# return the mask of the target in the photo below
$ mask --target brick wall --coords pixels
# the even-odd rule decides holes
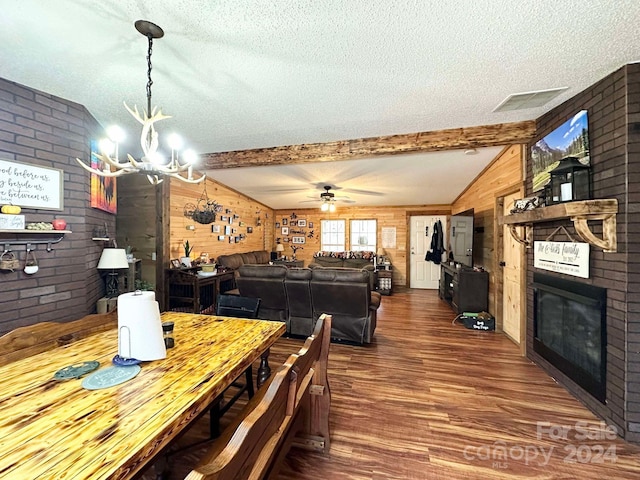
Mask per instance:
[[[597,401],[533,351],[533,290],[529,288],[527,294],[527,355],[546,370],[597,415],[616,426],[620,434],[630,441],[640,442],[640,402],[637,395],[640,390],[640,319],[637,313],[640,309],[640,261],[636,260],[640,249],[640,218],[638,204],[640,184],[640,65],[626,65],[537,120],[538,138],[542,138],[582,109],[588,109],[588,114],[594,194],[593,198],[617,198],[619,206],[617,217],[617,253],[605,253],[592,246],[590,250],[590,279],[570,278],[574,281],[588,283],[607,289],[607,392],[606,405]],[[573,235],[572,223],[568,221],[543,223],[534,225],[534,240],[545,240],[558,225],[565,225]],[[533,281],[533,253],[528,251],[528,285]],[[527,195],[531,194],[532,169],[527,164]],[[594,233],[600,237],[603,229],[597,222],[590,222]]]
[[[51,221],[55,217],[67,219],[69,233],[48,253],[45,245],[38,245],[36,252],[40,268],[35,275],[27,275],[20,271],[0,274],[0,333],[19,327],[45,321],[64,321],[76,319],[94,311],[97,299],[103,296],[103,283],[96,268],[103,244],[91,240],[93,227],[107,223],[110,232],[115,235],[115,216],[90,207],[90,191],[89,174],[78,165],[75,158],[88,159],[91,133],[98,129],[97,123],[83,106],[0,78],[0,159],[55,168],[64,171],[64,211],[56,211],[27,208],[23,209],[27,222]],[[26,246],[15,246],[14,250],[24,265]],[[9,237],[2,234],[0,240],[3,245]]]

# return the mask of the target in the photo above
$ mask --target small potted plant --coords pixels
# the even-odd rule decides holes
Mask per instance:
[[[191,262],[190,255],[194,247],[190,245],[189,240],[185,241],[183,245],[184,251],[184,255],[180,260],[181,264],[185,266],[186,267],[191,267]]]
[[[128,245],[127,245],[125,249],[125,252],[128,264],[129,263],[133,263],[134,261],[134,255],[133,253],[135,249],[132,246]]]

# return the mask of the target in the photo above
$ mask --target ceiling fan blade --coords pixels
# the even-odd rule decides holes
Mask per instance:
[[[281,188],[260,188],[260,191],[266,193],[293,193],[297,192],[306,191],[308,190],[308,187],[297,187],[289,188],[283,187]]]
[[[384,196],[385,194],[381,192],[374,191],[348,188],[344,188],[343,191],[355,194],[364,195],[380,196]]]

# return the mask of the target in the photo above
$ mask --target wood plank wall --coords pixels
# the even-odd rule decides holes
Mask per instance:
[[[378,233],[377,244],[381,246],[381,230],[386,227],[396,227],[396,248],[386,248],[385,253],[393,264],[393,279],[394,285],[408,285],[408,237],[409,219],[411,215],[448,215],[451,207],[443,205],[425,206],[369,207],[346,207],[338,205],[335,213],[322,212],[319,208],[293,210],[276,210],[274,221],[282,223],[283,217],[290,221],[293,212],[299,219],[303,219],[314,224],[314,229],[305,228],[306,240],[302,250],[298,250],[297,259],[305,260],[305,267],[313,261],[313,253],[321,249],[320,234],[320,220],[327,220],[344,219],[346,223],[346,244],[350,245],[349,221],[355,219],[376,219]],[[284,243],[285,249],[283,254],[290,257],[292,255],[291,242]],[[274,233],[274,245],[276,238],[284,238],[280,229]],[[313,230],[313,238],[309,238],[310,230]],[[294,235],[290,233],[288,237],[289,241]]]
[[[223,205],[223,212],[217,215],[216,220],[213,224],[200,224],[184,216],[184,208],[187,203],[197,204],[203,193],[204,184],[188,184],[172,179],[170,187],[170,258],[184,257],[183,244],[187,239],[194,248],[191,257],[194,258],[204,252],[208,253],[211,259],[223,254],[240,253],[256,250],[272,251],[273,227],[273,210],[247,196],[208,178],[205,181],[209,199]],[[225,235],[223,241],[218,240],[218,235],[224,235],[224,226],[230,223],[221,221],[220,216],[233,216],[234,214],[239,216],[230,226],[237,231],[232,236],[243,234],[247,237],[238,243],[229,243],[229,236]],[[219,225],[222,233],[212,233],[212,225]],[[254,232],[248,233],[247,227],[251,227]],[[224,213],[227,208],[232,213]],[[241,221],[244,225],[240,226]]]
[[[497,248],[495,244],[494,225],[497,212],[495,210],[496,197],[517,189],[523,185],[524,170],[523,165],[523,145],[514,145],[505,149],[467,188],[454,202],[451,209],[453,214],[474,208],[474,248],[473,257],[474,265],[482,265],[489,273],[490,282],[489,289],[489,306],[493,315],[497,311],[496,304],[498,300],[496,275],[500,274],[498,263],[500,259],[495,254]]]
[[[118,179],[118,212],[116,220],[117,238],[117,244],[119,248],[125,248],[129,245],[134,248],[134,257],[141,259],[142,271],[142,279],[155,286],[156,280],[155,261],[152,256],[156,251],[156,202],[155,191],[157,187],[150,184],[145,175],[127,175]]]

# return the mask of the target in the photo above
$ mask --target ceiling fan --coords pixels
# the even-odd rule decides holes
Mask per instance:
[[[331,190],[333,187],[329,185],[326,185],[323,187],[325,191],[320,193],[321,211],[328,211],[332,212],[335,211],[335,202],[350,203],[356,203],[347,196],[336,196]],[[312,200],[306,200],[299,203],[317,202],[317,198]],[[308,198],[314,198],[313,196]]]

